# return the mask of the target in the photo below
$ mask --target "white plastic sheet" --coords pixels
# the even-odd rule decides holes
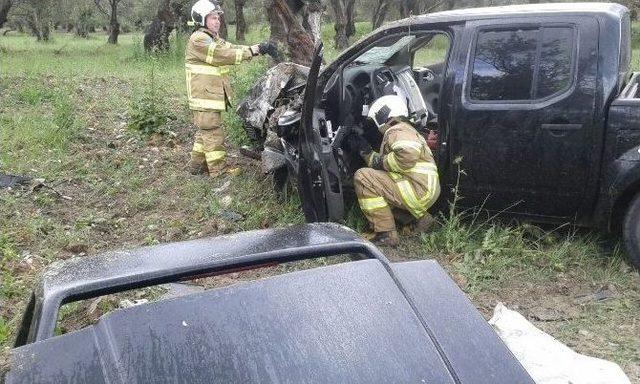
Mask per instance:
[[[537,384],[630,384],[630,381],[618,365],[612,362],[579,354],[549,335],[538,329],[517,312],[508,309],[500,302],[494,310],[494,315],[489,321],[497,333],[531,376]]]

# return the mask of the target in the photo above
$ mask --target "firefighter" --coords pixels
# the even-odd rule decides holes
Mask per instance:
[[[354,185],[359,204],[375,233],[372,241],[380,245],[397,246],[398,236],[392,211],[392,207],[408,211],[417,221],[416,226],[418,230],[425,230],[436,221],[427,211],[439,197],[440,191],[438,172],[433,156],[425,140],[408,120],[408,111],[406,103],[400,96],[388,95],[380,98],[371,105],[368,115],[375,123],[383,137],[379,152],[374,152],[368,142],[360,136],[352,135],[348,138],[351,149],[357,151],[368,166],[357,170],[354,176]]]
[[[197,128],[189,168],[192,174],[208,174],[215,178],[224,172],[225,158],[224,135],[221,124],[221,111],[225,111],[229,105],[232,95],[228,78],[229,66],[238,64],[260,54],[270,53],[276,47],[267,42],[251,46],[233,45],[219,37],[220,17],[223,12],[219,4],[208,0],[199,0],[192,6],[190,23],[198,28],[190,37],[186,48],[185,63],[189,107],[193,112],[194,123]]]

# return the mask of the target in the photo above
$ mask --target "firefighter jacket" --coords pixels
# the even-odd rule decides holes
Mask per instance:
[[[186,49],[185,60],[187,88],[190,109],[198,111],[218,111],[225,110],[230,101],[232,94],[228,78],[229,66],[239,64],[244,60],[249,60],[252,56],[249,46],[233,45],[214,35],[205,28],[200,28],[190,36]]]
[[[401,119],[394,118],[387,123],[384,131],[383,138],[379,152],[373,152],[366,158],[369,167],[386,171],[398,187],[403,201],[411,214],[417,218],[422,217],[436,200],[440,193],[439,179],[436,165],[432,153],[425,140],[410,123]]]

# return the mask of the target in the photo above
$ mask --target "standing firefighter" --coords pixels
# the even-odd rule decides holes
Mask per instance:
[[[198,130],[196,134],[189,167],[192,174],[208,174],[214,178],[223,173],[226,154],[224,146],[224,135],[221,125],[221,112],[226,110],[232,94],[228,78],[229,66],[238,64],[259,54],[270,52],[273,48],[269,42],[251,46],[233,45],[225,41],[218,36],[220,25],[220,16],[223,12],[219,5],[209,0],[199,0],[193,6],[191,11],[192,23],[199,28],[191,35],[186,48],[185,64],[189,107],[193,111],[194,123]]]
[[[368,116],[373,119],[383,136],[379,154],[374,152],[366,140],[359,136],[350,136],[350,146],[362,156],[369,167],[359,169],[354,176],[355,189],[360,207],[376,233],[373,241],[379,244],[393,246],[398,245],[398,236],[392,211],[392,206],[407,211],[416,218],[418,229],[426,229],[435,221],[427,211],[439,197],[440,189],[438,174],[432,153],[423,137],[419,134],[408,120],[408,112],[406,104],[401,97],[393,95],[381,97],[372,104]]]

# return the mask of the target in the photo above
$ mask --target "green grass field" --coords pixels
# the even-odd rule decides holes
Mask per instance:
[[[144,54],[140,34],[122,35],[117,46],[106,45],[106,35],[93,35],[86,40],[55,33],[51,43],[37,44],[31,36],[9,34],[0,38],[0,172],[42,178],[48,187],[0,190],[0,346],[5,354],[12,340],[29,291],[38,273],[52,261],[103,251],[304,222],[296,196],[282,203],[271,192],[270,179],[260,173],[258,165],[238,157],[230,159],[243,166],[243,175],[230,177],[231,184],[188,175],[185,169],[193,133],[185,93],[183,60],[185,35],[174,38],[171,51],[155,58]],[[634,382],[640,382],[640,276],[628,266],[617,239],[565,226],[558,229],[541,228],[526,224],[510,226],[461,213],[441,219],[442,227],[423,237],[407,235],[400,249],[387,252],[393,260],[437,258],[485,316],[500,301],[524,314],[540,327],[580,352],[618,362]],[[232,83],[239,100],[269,65],[264,57],[233,70]],[[162,134],[143,135],[129,128],[132,117],[142,113],[166,119]],[[230,112],[224,119],[231,147],[247,142],[238,117]],[[328,61],[335,56],[332,26],[325,26],[323,33]],[[61,319],[81,317],[87,308],[76,306],[63,311]],[[354,208],[346,223],[362,231],[363,218]],[[248,41],[262,41],[269,32],[263,27],[249,32]],[[607,300],[588,300],[588,296],[604,288],[613,293]],[[368,23],[357,24],[358,37],[369,31]],[[634,52],[634,68],[640,68],[639,52]],[[114,307],[103,302],[99,308],[105,311]]]

